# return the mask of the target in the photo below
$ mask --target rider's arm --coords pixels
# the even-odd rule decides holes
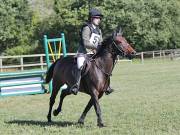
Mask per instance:
[[[99,43],[100,45],[103,41],[102,32],[100,29],[100,39]]]
[[[87,49],[95,49],[98,47],[96,46],[95,45],[90,43],[90,39],[91,31],[89,27],[87,26],[83,28],[82,33],[82,41],[84,45]]]

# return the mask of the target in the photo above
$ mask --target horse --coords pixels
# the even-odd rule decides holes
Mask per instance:
[[[83,74],[81,79],[79,91],[87,94],[91,97],[83,112],[80,117],[78,121],[79,124],[84,124],[84,120],[88,111],[89,111],[93,105],[97,116],[97,126],[101,127],[105,126],[102,120],[101,111],[100,107],[99,100],[103,95],[108,86],[110,81],[110,77],[116,62],[117,56],[117,55],[121,55],[126,57],[130,59],[132,59],[136,52],[135,51],[122,35],[122,33],[117,30],[115,31],[114,31],[112,35],[107,37],[102,43],[101,47],[97,52],[87,63],[88,63],[86,67],[85,73],[84,76]],[[56,60],[55,63],[52,64],[47,72],[46,79],[46,83],[49,83],[52,78],[52,82],[53,88],[50,98],[49,105],[49,111],[47,116],[48,122],[52,122],[51,120],[51,116],[52,108],[55,102],[55,99],[61,86],[62,86],[67,83],[67,88],[61,92],[60,97],[60,99],[58,107],[53,112],[54,116],[57,116],[61,111],[64,98],[68,95],[72,94],[70,90],[70,89],[74,84],[75,83],[74,76],[74,68],[77,66],[75,58],[67,56],[61,59]]]

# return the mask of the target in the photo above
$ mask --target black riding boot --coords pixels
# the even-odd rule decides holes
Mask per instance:
[[[81,71],[79,68],[77,71],[76,78],[76,82],[70,89],[71,92],[75,95],[77,95],[80,85],[81,75]]]
[[[111,88],[110,85],[109,85],[105,92],[106,95],[112,94],[111,93],[115,90]]]

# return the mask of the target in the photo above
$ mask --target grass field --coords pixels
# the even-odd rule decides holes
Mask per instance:
[[[36,135],[55,135],[59,134],[66,135],[139,135],[180,135],[180,61],[156,60],[155,61],[149,60],[142,64],[136,61],[132,64],[128,63],[118,63],[115,68],[111,80],[111,84],[115,91],[114,93],[108,96],[104,96],[101,100],[100,105],[101,103],[102,114],[104,122],[107,127],[103,128],[98,128],[94,108],[89,112],[85,120],[85,126],[80,126],[76,123],[78,119],[89,99],[87,95],[80,93],[76,96],[68,96],[65,100],[62,113],[58,116],[51,119],[55,122],[51,124],[47,123],[46,117],[48,109],[49,95],[47,94],[26,96],[6,97],[0,99],[0,135],[7,135],[11,134],[16,135],[27,135],[31,134]],[[59,101],[59,96],[56,100],[55,107]]]

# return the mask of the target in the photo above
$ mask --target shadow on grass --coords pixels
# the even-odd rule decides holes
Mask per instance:
[[[4,123],[8,124],[12,124],[25,125],[29,125],[27,126],[34,125],[43,127],[46,126],[55,126],[66,127],[71,126],[82,127],[83,125],[78,124],[80,123],[75,122],[65,121],[51,122],[40,121],[28,120],[15,120],[6,122]]]

